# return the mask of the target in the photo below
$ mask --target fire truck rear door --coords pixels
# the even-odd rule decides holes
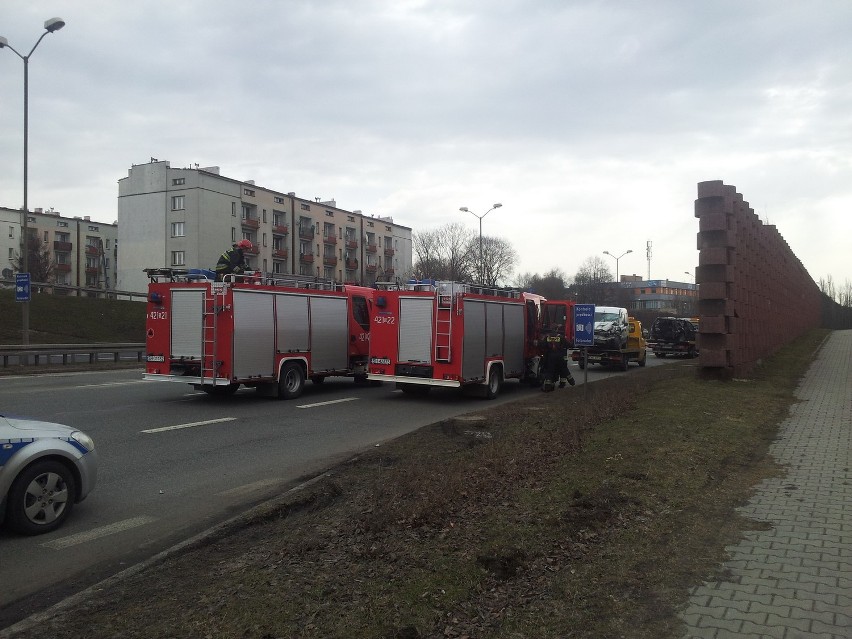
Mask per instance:
[[[182,290],[176,289],[171,290],[171,347],[170,358],[178,358],[201,359],[202,351],[202,334],[204,302],[204,289],[195,288]]]
[[[403,362],[419,362],[427,364],[432,364],[433,309],[434,301],[432,297],[407,298],[402,296],[399,300],[399,334],[398,361]]]

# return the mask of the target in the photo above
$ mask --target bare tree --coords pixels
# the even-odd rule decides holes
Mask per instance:
[[[496,287],[507,283],[509,277],[513,272],[518,259],[518,254],[509,242],[501,238],[486,236],[482,236],[482,284],[489,287]],[[479,257],[479,239],[473,239],[474,246],[469,247],[468,255]]]
[[[533,292],[542,295],[548,299],[556,300],[559,299],[571,299],[571,295],[565,283],[570,280],[560,268],[554,268],[542,275],[529,273],[522,274],[516,278],[515,285],[523,290]]]
[[[413,248],[415,259],[412,276],[419,279],[429,278],[461,281],[470,280],[476,264],[474,256],[470,254],[470,244],[474,237],[473,232],[458,223],[451,223],[435,230],[418,232],[413,235]]]
[[[573,288],[577,295],[577,302],[598,304],[609,301],[613,293],[612,283],[614,279],[606,263],[599,256],[593,256],[586,259],[581,265],[574,278]]]
[[[56,265],[47,244],[43,242],[39,236],[31,233],[27,239],[28,253],[28,260],[27,267],[33,282],[44,283],[53,283],[55,280]],[[23,255],[18,252],[12,260],[13,269],[17,272],[24,272]]]

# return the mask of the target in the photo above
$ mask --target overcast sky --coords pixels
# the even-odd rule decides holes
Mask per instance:
[[[0,33],[23,55],[28,54],[48,18],[63,17],[66,28],[45,37],[29,61],[29,207],[53,208],[66,215],[113,223],[117,217],[117,183],[133,164],[168,159],[173,167],[220,165],[222,175],[306,198],[335,199],[339,208],[387,216],[417,232],[458,221],[478,234],[479,221],[460,206],[482,215],[497,201],[504,205],[483,218],[483,233],[508,239],[520,255],[519,273],[561,269],[570,277],[589,256],[601,256],[615,273],[615,261],[601,252],[620,254],[619,273],[689,281],[698,259],[694,206],[697,182],[718,179],[737,187],[764,223],[774,224],[814,279],[852,280],[852,2],[841,0],[624,1],[516,0],[275,0],[225,1],[1,0]],[[23,62],[6,49],[0,51],[0,206],[19,208],[23,203]]]

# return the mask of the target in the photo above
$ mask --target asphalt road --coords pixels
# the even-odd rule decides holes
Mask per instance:
[[[427,397],[407,396],[387,384],[379,387],[355,385],[351,380],[330,378],[320,385],[309,385],[299,400],[283,401],[259,397],[250,389],[242,389],[229,398],[210,397],[183,384],[143,381],[141,368],[123,370],[0,378],[0,412],[62,423],[84,430],[95,439],[100,461],[97,487],[57,532],[35,537],[20,537],[0,529],[0,629],[5,627],[111,575],[152,556],[268,498],[277,495],[361,451],[431,423],[540,392],[515,382],[507,382],[493,403],[449,389],[434,389]],[[591,367],[588,371],[589,381],[626,373]],[[573,376],[582,384],[585,373],[572,363]],[[650,357],[649,367],[668,362]],[[635,364],[627,374],[641,374]]]

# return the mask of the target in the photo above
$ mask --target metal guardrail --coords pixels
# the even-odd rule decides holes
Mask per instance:
[[[58,295],[65,295],[81,297],[90,297],[108,299],[124,299],[132,301],[146,301],[148,292],[119,291],[121,290],[87,287],[82,287],[52,283],[31,282],[31,291],[34,293],[40,293]],[[0,278],[0,287],[7,288],[13,288],[16,280]]]
[[[10,364],[23,365],[47,365],[57,363],[60,357],[63,365],[78,363],[86,363],[93,364],[104,361],[101,355],[112,355],[112,362],[122,362],[122,355],[134,355],[137,362],[143,362],[147,346],[143,343],[96,343],[94,344],[39,344],[17,345],[0,345],[0,356],[3,368],[8,368]]]

